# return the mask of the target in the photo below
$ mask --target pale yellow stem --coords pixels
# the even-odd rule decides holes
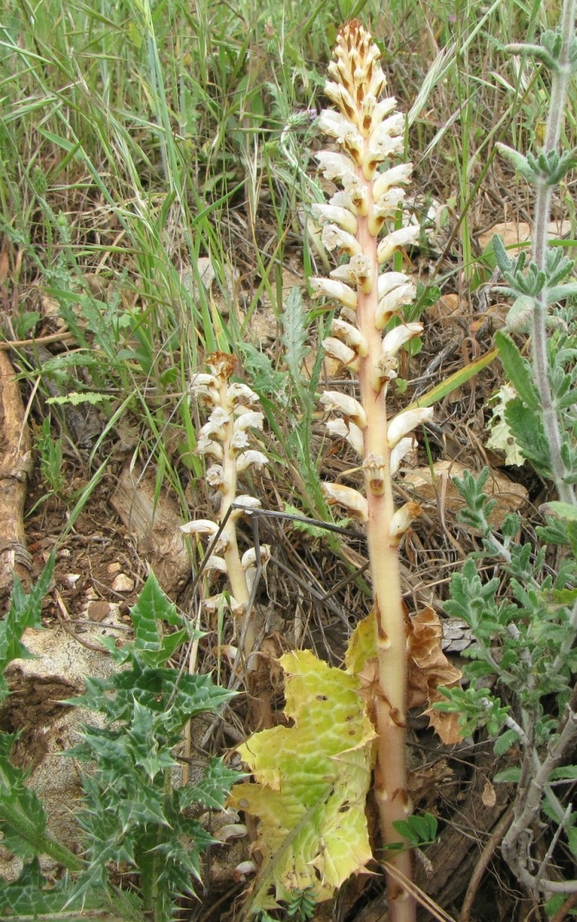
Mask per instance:
[[[369,232],[367,218],[360,218],[357,236],[363,253],[370,258],[374,268],[372,289],[367,295],[359,291],[357,311],[358,326],[368,345],[368,355],[360,361],[359,375],[361,399],[368,423],[364,432],[364,468],[369,513],[367,535],[372,574],[377,630],[377,643],[380,685],[377,703],[378,754],[376,784],[376,792],[384,844],[398,842],[403,839],[393,826],[394,821],[406,819],[410,809],[407,787],[406,742],[406,701],[407,667],[405,615],[402,600],[398,554],[390,539],[390,523],[395,512],[390,471],[390,455],[387,438],[386,386],[378,386],[375,372],[382,355],[382,335],[375,325],[377,302],[377,239]],[[416,915],[416,901],[389,875],[388,885],[391,922],[414,922]],[[391,854],[390,860],[407,878],[412,879],[411,853],[408,849]],[[371,196],[371,183],[367,183],[367,192]]]

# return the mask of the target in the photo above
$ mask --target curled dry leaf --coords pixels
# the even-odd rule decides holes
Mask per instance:
[[[434,480],[429,466],[407,472],[404,479],[405,485],[413,485],[415,497],[419,502],[440,502],[444,513],[456,514],[465,504],[453,481],[453,477],[462,479],[466,467],[454,460],[439,460],[433,466]],[[514,482],[492,468],[486,486],[487,494],[498,501],[490,517],[490,523],[496,527],[500,527],[506,515],[519,511],[528,500],[528,492],[524,486]]]
[[[495,225],[488,231],[478,236],[478,241],[483,250],[489,245],[495,235],[500,236],[505,246],[509,248],[521,245],[531,240],[533,229],[531,224],[524,222],[507,221]],[[547,230],[548,239],[570,235],[572,228],[571,221],[550,221]]]
[[[433,728],[445,744],[455,744],[461,741],[457,714],[439,712],[433,708],[435,702],[443,700],[443,696],[438,690],[439,686],[450,687],[459,683],[462,673],[452,665],[446,657],[442,650],[443,634],[442,623],[432,608],[425,608],[410,619],[408,638],[409,666],[408,685],[408,708],[424,706],[428,709],[424,712]]]
[[[452,745],[461,741],[458,723],[458,715],[440,712],[432,708],[435,702],[443,700],[443,696],[438,690],[439,686],[449,687],[459,683],[462,673],[452,665],[443,652],[443,624],[432,608],[426,608],[409,619],[407,613],[408,677],[408,708],[426,708],[424,714],[444,744]],[[360,682],[360,693],[367,703],[367,709],[371,719],[375,719],[375,699],[378,694],[378,666],[375,641],[375,616],[374,611],[357,625],[350,639],[345,658],[347,671],[355,674]]]

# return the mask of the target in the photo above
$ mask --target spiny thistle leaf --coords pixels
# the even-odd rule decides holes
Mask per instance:
[[[222,759],[214,757],[209,763],[204,775],[192,785],[188,785],[179,789],[179,801],[181,808],[188,807],[194,804],[201,804],[205,807],[217,810],[223,810],[229,790],[233,782],[243,777],[237,770],[229,768]]]
[[[236,785],[231,791],[230,805],[260,818],[256,848],[265,860],[256,885],[252,908],[272,908],[277,904],[267,896],[268,887],[274,886],[276,900],[289,900],[291,891],[310,889],[311,896],[317,901],[328,899],[351,874],[362,870],[371,856],[365,813],[365,799],[370,782],[375,734],[361,698],[358,679],[320,661],[309,651],[296,651],[282,657],[280,662],[287,676],[285,715],[295,723],[292,727],[277,727],[257,733],[239,748],[239,753],[254,775],[256,783]]]
[[[174,604],[169,600],[160,587],[155,575],[151,573],[146,582],[131,613],[136,635],[135,647],[139,652],[146,663],[151,666],[164,664],[178,647],[189,638],[186,628],[182,627],[183,621]],[[181,630],[163,637],[160,627],[161,620],[173,626],[179,626]]]
[[[13,659],[31,657],[26,648],[21,642],[21,638],[26,628],[41,628],[41,605],[50,585],[54,568],[54,556],[51,555],[38,581],[28,595],[24,591],[22,585],[17,576],[15,576],[9,612],[4,619],[0,621],[0,702],[8,693],[8,688],[3,675],[7,666]]]

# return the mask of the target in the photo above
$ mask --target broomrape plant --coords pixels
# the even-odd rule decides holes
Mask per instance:
[[[257,626],[251,593],[258,568],[270,558],[270,548],[266,545],[248,549],[242,556],[238,547],[236,527],[238,519],[261,505],[259,499],[246,495],[237,495],[238,478],[246,471],[260,469],[269,462],[264,452],[251,447],[251,432],[262,430],[264,415],[258,409],[258,396],[247,384],[231,381],[235,363],[234,357],[224,353],[214,353],[208,360],[210,373],[197,373],[192,379],[191,392],[210,412],[208,420],[200,429],[196,452],[214,460],[206,472],[207,483],[216,490],[219,497],[218,522],[202,519],[189,522],[180,528],[185,534],[207,535],[211,540],[208,555],[203,562],[203,571],[217,577],[223,573],[228,577],[230,592],[224,591],[203,600],[207,611],[229,610],[237,622],[239,639],[238,656],[244,661],[249,678],[258,671],[257,657],[251,656],[256,650]],[[255,722],[270,726],[271,714],[267,696],[263,693],[253,704]]]
[[[372,571],[379,671],[376,704],[378,744],[376,791],[384,843],[396,842],[400,838],[394,824],[405,821],[411,809],[407,791],[406,740],[407,661],[405,616],[402,603],[398,550],[399,541],[421,509],[413,502],[395,510],[391,478],[414,443],[413,430],[432,416],[432,408],[414,409],[388,419],[387,387],[397,374],[397,354],[402,345],[422,332],[421,323],[400,323],[383,336],[383,331],[402,306],[414,299],[415,289],[405,273],[380,270],[398,248],[415,242],[419,227],[389,230],[389,222],[395,217],[411,172],[411,163],[388,166],[404,149],[404,116],[396,111],[396,99],[383,96],[387,80],[378,62],[380,51],[360,23],[353,20],[341,29],[325,92],[338,109],[323,112],[318,123],[322,131],[336,142],[341,152],[323,151],[317,156],[325,177],[340,186],[327,205],[312,206],[317,219],[324,224],[323,241],[328,249],[346,253],[350,260],[331,271],[329,279],[319,278],[311,280],[317,296],[328,296],[342,306],[323,348],[358,373],[360,400],[329,390],[320,398],[325,409],[340,415],[328,425],[333,433],[342,434],[361,456],[366,494],[334,484],[325,484],[328,501],[341,504],[365,523]],[[388,876],[391,917],[398,921],[414,918],[414,901],[395,876]],[[390,861],[405,878],[411,879],[411,858],[408,848],[396,854]]]
[[[391,856],[386,865],[391,918],[397,922],[413,922],[416,904],[410,892],[412,835],[407,787],[406,746],[407,677],[410,649],[401,593],[398,550],[401,539],[421,509],[414,501],[395,509],[391,479],[415,443],[414,429],[432,417],[432,408],[411,409],[389,418],[386,389],[397,374],[397,355],[402,346],[422,333],[421,323],[405,323],[400,309],[415,297],[415,286],[403,272],[382,269],[398,249],[415,242],[419,227],[392,229],[411,171],[411,163],[392,164],[403,152],[404,117],[396,111],[396,99],[383,96],[387,80],[378,62],[380,53],[364,27],[355,19],[341,28],[325,91],[336,107],[321,114],[318,127],[339,147],[317,154],[323,175],[338,187],[328,203],[312,205],[326,247],[349,258],[324,277],[310,279],[316,297],[327,297],[340,306],[323,349],[358,374],[358,396],[328,389],[319,400],[329,415],[327,429],[334,436],[346,439],[361,457],[365,491],[329,481],[322,485],[328,503],[340,505],[365,525],[370,557],[375,611],[354,632],[346,657],[346,670],[331,669],[304,650],[280,658],[287,675],[285,714],[295,725],[257,733],[238,751],[253,773],[256,783],[234,786],[230,803],[261,818],[256,849],[265,859],[248,905],[253,912],[279,905],[265,891],[274,883],[277,899],[290,900],[290,893],[307,891],[313,899],[326,899],[348,875],[362,870],[371,856],[364,807],[377,747],[375,788],[383,842]],[[369,718],[375,713],[376,731]],[[454,682],[455,671],[445,677]]]

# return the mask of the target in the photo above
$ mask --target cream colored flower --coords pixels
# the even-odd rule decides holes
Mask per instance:
[[[217,555],[212,555],[205,559],[204,569],[208,571],[212,570],[221,573],[227,573],[228,567],[225,559]]]
[[[261,412],[254,411],[244,407],[236,407],[235,413],[242,409],[242,412],[235,418],[233,427],[235,431],[244,430],[251,428],[259,430],[262,430],[264,421],[264,414]]]
[[[423,424],[432,418],[434,411],[432,407],[422,407],[404,411],[400,413],[392,419],[387,428],[387,438],[390,450],[406,435],[419,425]]]
[[[330,504],[337,504],[342,505],[355,517],[360,519],[364,522],[368,521],[368,503],[365,497],[356,490],[350,487],[343,485],[334,483],[322,482],[321,487],[322,491]]]
[[[249,447],[249,438],[247,433],[242,429],[238,429],[233,434],[229,442],[230,449],[234,452],[239,452],[243,451]]]
[[[329,279],[322,277],[318,277],[310,279],[310,283],[315,297],[325,296],[338,301],[345,306],[353,310],[356,309],[358,298],[357,294],[351,287],[340,281],[333,279]]]
[[[409,281],[409,277],[405,273],[394,271],[383,272],[379,277],[377,289],[379,299],[381,299],[395,289]]]
[[[384,353],[390,355],[396,355],[400,348],[411,339],[421,334],[423,330],[423,324],[416,322],[402,324],[389,331],[385,336],[382,343],[382,348]]]
[[[347,263],[337,267],[330,272],[330,277],[357,286],[366,294],[372,290],[373,272],[373,266],[368,257],[361,253],[352,257]]]
[[[353,193],[343,190],[339,190],[329,199],[329,205],[348,210],[354,215],[363,215],[367,213],[366,200],[366,195],[362,195],[354,190]]]
[[[413,244],[417,242],[421,229],[417,226],[409,226],[401,228],[390,233],[380,241],[377,252],[379,264],[389,260],[396,250]]]
[[[206,388],[211,387],[214,383],[214,376],[210,374],[206,373],[195,373],[191,378],[189,387],[192,389],[199,388]]]
[[[214,457],[218,460],[222,460],[223,456],[223,452],[222,445],[212,440],[201,432],[199,436],[196,448],[196,453],[201,454],[210,455]]]
[[[324,226],[321,237],[323,243],[329,251],[337,249],[342,251],[350,256],[355,256],[362,253],[361,245],[355,236],[343,230],[337,225],[333,224],[329,224]]]
[[[341,318],[334,318],[331,324],[331,332],[345,343],[361,357],[365,356],[368,351],[368,346],[365,338],[357,327]]]
[[[395,511],[391,520],[389,530],[389,535],[392,545],[398,545],[403,536],[409,528],[414,519],[420,515],[422,510],[419,504],[415,502],[408,502]]]
[[[363,160],[364,148],[364,140],[362,135],[355,124],[351,122],[348,118],[340,113],[330,110],[324,110],[321,114],[318,121],[319,127],[325,134],[335,139],[344,149],[348,151],[356,165],[361,165]]]
[[[252,567],[256,567],[257,556],[255,547],[250,547],[243,555],[241,561],[242,567],[245,571]],[[263,564],[269,561],[272,553],[269,545],[263,544],[265,545],[260,545],[260,559]]]
[[[352,446],[359,456],[363,456],[364,446],[363,431],[351,420],[346,420],[342,418],[327,420],[326,427],[331,434],[344,439]]]
[[[386,219],[395,215],[401,202],[402,202],[405,196],[405,191],[397,187],[394,187],[380,197],[371,210],[369,218],[369,230],[372,235],[376,237],[380,232]]]
[[[215,523],[209,520],[202,519],[189,522],[180,526],[180,530],[185,534],[206,534],[211,536],[215,535],[218,530],[219,526]]]
[[[386,170],[378,174],[375,178],[373,185],[373,196],[377,202],[381,197],[387,193],[390,188],[399,184],[406,184],[410,181],[412,170],[412,163],[402,163]]]
[[[199,435],[208,438],[212,437],[222,441],[225,437],[225,433],[224,426],[229,422],[230,417],[222,407],[218,406],[213,409],[207,422],[203,425],[199,431]]]
[[[325,94],[331,101],[335,103],[344,115],[351,119],[356,115],[357,108],[352,96],[344,86],[339,82],[327,81],[324,87]]]
[[[341,340],[335,337],[328,337],[322,341],[322,346],[326,354],[340,362],[347,367],[358,372],[359,364],[359,356],[355,350],[351,348]]]
[[[357,231],[358,223],[356,216],[347,208],[334,204],[313,204],[311,209],[314,216],[319,223],[333,222],[337,224],[344,230],[354,235]]]
[[[208,484],[213,487],[220,487],[224,485],[224,469],[222,465],[218,464],[213,464],[206,470],[205,477]]]
[[[231,515],[231,519],[235,520],[245,514],[250,515],[252,510],[260,508],[262,504],[260,500],[255,497],[246,494],[242,494],[235,497],[234,505],[243,508],[233,508]]]
[[[246,400],[249,404],[253,404],[259,401],[258,395],[249,387],[245,384],[241,382],[233,382],[228,386],[227,395],[230,400],[234,402],[237,402],[241,400]]]
[[[269,463],[266,455],[258,450],[248,450],[239,455],[236,460],[237,471],[242,472],[250,466],[254,466],[258,469]]]
[[[349,189],[359,185],[359,178],[355,171],[355,166],[352,160],[344,154],[328,151],[321,151],[316,154],[316,158],[319,164],[325,178],[331,181],[342,183],[345,188],[349,187]]]
[[[390,466],[391,476],[395,475],[404,459],[410,452],[415,450],[417,445],[417,441],[413,435],[401,438],[399,442],[393,447],[390,453]]]
[[[405,284],[398,286],[386,295],[379,301],[375,317],[375,324],[378,329],[383,329],[387,324],[395,312],[405,305],[410,303],[414,300],[416,293],[416,288],[410,281]]]
[[[343,413],[344,416],[351,419],[363,430],[366,426],[366,414],[361,404],[354,398],[347,394],[336,391],[325,391],[321,396],[320,401],[326,411],[337,411]]]

